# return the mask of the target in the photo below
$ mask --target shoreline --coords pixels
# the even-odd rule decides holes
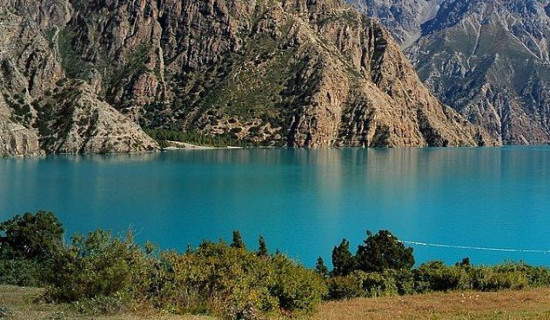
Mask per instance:
[[[168,145],[167,147],[160,149],[163,151],[167,151],[188,150],[210,150],[231,149],[245,149],[242,147],[230,146],[222,147],[202,146],[184,142],[176,141],[165,141]]]
[[[348,146],[340,147],[318,147],[314,148],[308,147],[295,147],[273,146],[253,146],[247,147],[233,146],[219,147],[203,146],[182,142],[170,141],[173,145],[153,151],[123,152],[91,153],[52,153],[37,155],[18,155],[0,154],[0,160],[17,159],[41,159],[53,156],[66,155],[79,156],[102,155],[131,155],[154,154],[166,151],[197,150],[234,150],[257,149],[277,149],[300,150],[341,150],[350,149],[373,150],[416,150],[445,149],[452,150],[461,149],[465,150],[478,149],[498,149],[505,150],[511,148],[523,148],[527,149],[546,148],[550,147],[550,144],[524,145],[482,146],[484,147],[466,147],[462,146],[458,147],[453,146],[451,147],[352,147]]]

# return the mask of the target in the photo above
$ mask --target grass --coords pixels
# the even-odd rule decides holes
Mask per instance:
[[[352,300],[348,301],[324,303],[310,319],[315,320],[341,320],[378,319],[382,320],[393,319],[550,319],[550,288],[542,288],[518,291],[507,291],[492,293],[466,292],[439,293],[409,296]],[[79,314],[66,305],[56,305],[32,302],[42,293],[42,289],[7,286],[0,286],[0,319],[20,320],[33,319],[39,319],[124,320],[215,320],[211,317],[186,315],[181,316],[152,312],[137,311],[105,316],[90,316]],[[1,312],[7,309],[7,317],[3,317]]]
[[[336,320],[377,319],[385,320],[390,319],[550,319],[550,288],[518,291],[506,291],[491,293],[469,292],[438,293],[419,295],[386,298],[360,299],[342,302],[332,302],[323,304],[313,319],[318,320],[332,319]]]
[[[203,316],[199,316],[185,315],[181,316],[159,313],[160,312],[138,310],[134,312],[129,312],[113,315],[95,316],[97,315],[84,315],[77,312],[68,305],[59,305],[35,302],[36,298],[42,294],[43,289],[8,286],[0,286],[0,319],[13,320],[27,320],[31,319],[36,320],[93,320],[158,320],[214,320],[214,318]]]

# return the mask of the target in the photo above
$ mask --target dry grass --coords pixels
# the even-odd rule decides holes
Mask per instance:
[[[550,288],[519,291],[510,291],[495,293],[466,292],[462,293],[443,293],[398,297],[370,299],[358,299],[349,301],[324,303],[316,314],[310,317],[314,320],[338,320],[381,319],[385,320],[398,319],[550,319]],[[195,316],[177,316],[151,312],[147,313],[139,312],[108,316],[87,316],[76,313],[66,306],[40,303],[34,303],[35,298],[41,294],[41,289],[0,286],[0,307],[8,308],[8,316],[4,318],[0,315],[0,319],[19,320],[64,320],[68,319],[89,320],[214,320],[214,318]]]
[[[334,302],[323,304],[313,320],[329,320],[382,319],[386,320],[395,319],[550,319],[550,288],[519,291],[509,291],[494,293],[466,292],[462,293],[440,293],[410,296],[372,299],[360,299],[342,302]]]
[[[42,294],[43,290],[34,288],[25,288],[9,286],[0,286],[0,307],[7,307],[7,317],[3,317],[0,311],[0,319],[13,320],[111,320],[215,320],[214,318],[202,316],[178,316],[147,311],[149,312],[140,311],[114,315],[96,316],[83,315],[76,312],[67,306],[33,302]]]

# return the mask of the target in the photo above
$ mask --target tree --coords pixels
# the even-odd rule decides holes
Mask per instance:
[[[320,256],[317,260],[317,261],[315,269],[318,274],[320,274],[323,278],[327,278],[329,275],[329,271],[325,264],[323,259]]]
[[[413,249],[410,247],[408,248],[387,230],[381,230],[374,236],[371,231],[367,231],[367,238],[364,242],[365,244],[358,247],[356,257],[359,269],[366,272],[381,272],[388,269],[392,269],[396,270],[405,269],[410,270],[414,265],[415,261],[413,255]]]
[[[332,254],[333,271],[332,272],[334,276],[345,276],[349,274],[356,269],[356,262],[355,258],[352,254],[349,249],[349,240],[343,239],[341,243],[333,249]]]
[[[454,265],[458,266],[467,267],[471,265],[470,258],[468,257],[464,257],[466,258],[463,258],[461,262],[458,262]]]
[[[242,237],[239,231],[235,230],[234,232],[233,230],[233,236],[231,246],[232,248],[245,249],[246,249],[246,246],[242,239]]]
[[[264,240],[263,236],[260,236],[259,239],[259,248],[257,254],[257,255],[262,257],[266,257],[269,255],[265,239]]]
[[[10,255],[14,258],[26,259],[40,261],[51,259],[56,252],[62,247],[64,230],[62,225],[52,212],[39,211],[35,215],[31,213],[26,213],[22,216],[18,215],[11,219],[0,223],[0,234],[4,234],[0,239],[0,247],[2,255]]]

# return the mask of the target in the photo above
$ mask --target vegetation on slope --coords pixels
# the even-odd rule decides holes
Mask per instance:
[[[100,230],[84,235],[76,234],[68,245],[63,243],[63,226],[52,213],[40,212],[15,217],[0,224],[0,283],[5,284],[47,287],[42,296],[43,301],[70,304],[77,310],[87,314],[118,313],[139,308],[177,314],[204,314],[233,319],[254,319],[270,317],[311,315],[322,300],[337,300],[361,297],[376,297],[459,290],[492,291],[550,286],[550,270],[521,263],[510,263],[492,267],[472,266],[467,258],[453,266],[447,266],[440,262],[428,262],[416,268],[412,248],[408,248],[388,231],[381,231],[376,234],[368,232],[366,241],[352,255],[347,239],[334,248],[332,256],[333,270],[329,271],[322,259],[318,260],[315,270],[310,270],[279,253],[269,254],[265,240],[260,237],[258,250],[248,250],[238,231],[234,231],[232,243],[205,241],[195,249],[189,248],[186,252],[162,251],[148,242],[144,247],[137,244],[130,233],[125,237],[116,237],[108,232]]]
[[[176,130],[162,129],[146,129],[145,132],[151,137],[158,142],[162,149],[170,146],[170,141],[188,143],[200,146],[213,147],[244,147],[259,146],[256,144],[237,139],[231,132],[217,136],[209,135],[198,132],[184,132]]]

